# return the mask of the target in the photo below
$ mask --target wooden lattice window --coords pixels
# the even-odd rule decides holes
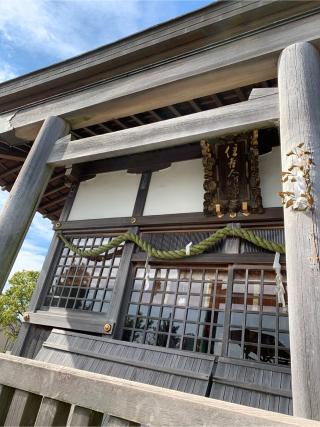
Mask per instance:
[[[150,270],[149,280],[146,280],[145,268],[138,266],[135,270],[135,276],[123,332],[123,340],[177,349],[221,355],[225,307],[227,291],[227,268],[187,268],[183,267],[175,268],[154,268]]]
[[[289,333],[287,311],[287,307],[283,307],[278,304],[276,293],[275,273],[272,269],[249,267],[235,267],[233,273],[231,304],[230,326],[228,342],[228,356],[232,357],[248,359],[277,364],[290,364]],[[285,275],[285,271],[283,271],[284,285],[286,289]]]
[[[210,268],[188,267],[165,267],[151,268],[147,281],[145,267],[137,265],[134,271],[134,277],[122,335],[122,340],[176,349],[220,355],[276,364],[290,364],[289,334],[287,308],[278,303],[276,292],[275,273],[271,267],[234,266]],[[283,271],[284,286],[286,289],[285,271]]]
[[[116,249],[109,251],[108,256],[99,257],[95,260],[91,260],[87,258],[83,258],[66,248],[63,249],[57,268],[55,270],[53,279],[44,303],[44,307],[57,307],[76,310],[83,310],[95,312],[106,312],[109,307],[119,267],[122,251],[122,245]],[[108,243],[112,237],[108,236],[96,236],[94,237],[75,237],[71,238],[73,244],[82,249],[90,249]]]

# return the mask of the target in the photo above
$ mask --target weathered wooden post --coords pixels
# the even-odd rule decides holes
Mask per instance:
[[[282,162],[282,169],[287,171],[291,164],[291,157],[286,154],[302,142],[306,150],[310,151],[314,164],[311,171],[312,190],[314,198],[314,205],[312,209],[306,212],[296,211],[289,207],[284,209],[289,309],[290,342],[292,366],[293,411],[296,416],[320,420],[320,264],[319,260],[320,252],[320,56],[315,47],[307,42],[294,44],[288,47],[282,52],[279,63],[278,80],[279,88],[280,124]]]
[[[16,257],[33,218],[43,193],[52,174],[53,168],[46,163],[54,143],[59,138],[63,136],[69,131],[69,127],[65,121],[58,117],[50,117],[45,120],[39,133],[12,189],[8,199],[2,210],[0,218],[0,294],[4,286]]]

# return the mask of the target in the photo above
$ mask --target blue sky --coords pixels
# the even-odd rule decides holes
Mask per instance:
[[[0,0],[0,82],[8,80],[96,48],[137,32],[149,27],[210,4],[214,0]],[[37,213],[11,273],[25,269],[40,270],[52,236],[51,223]],[[8,193],[0,192],[0,208],[5,203]]]

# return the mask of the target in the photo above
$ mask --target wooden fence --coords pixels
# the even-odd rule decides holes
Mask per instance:
[[[2,354],[0,358],[0,425],[11,426],[113,426],[211,426],[224,427],[233,425],[250,427],[289,426],[320,426],[320,422],[306,420],[230,403],[148,385],[33,360]]]

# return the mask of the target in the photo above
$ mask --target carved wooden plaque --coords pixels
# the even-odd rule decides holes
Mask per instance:
[[[227,213],[231,218],[238,216],[236,215],[241,212],[244,216],[252,213],[262,213],[263,209],[260,185],[259,168],[258,131],[255,131],[238,135],[225,137],[210,145],[207,141],[201,141],[204,171],[204,214],[208,216],[214,215],[221,217]]]

